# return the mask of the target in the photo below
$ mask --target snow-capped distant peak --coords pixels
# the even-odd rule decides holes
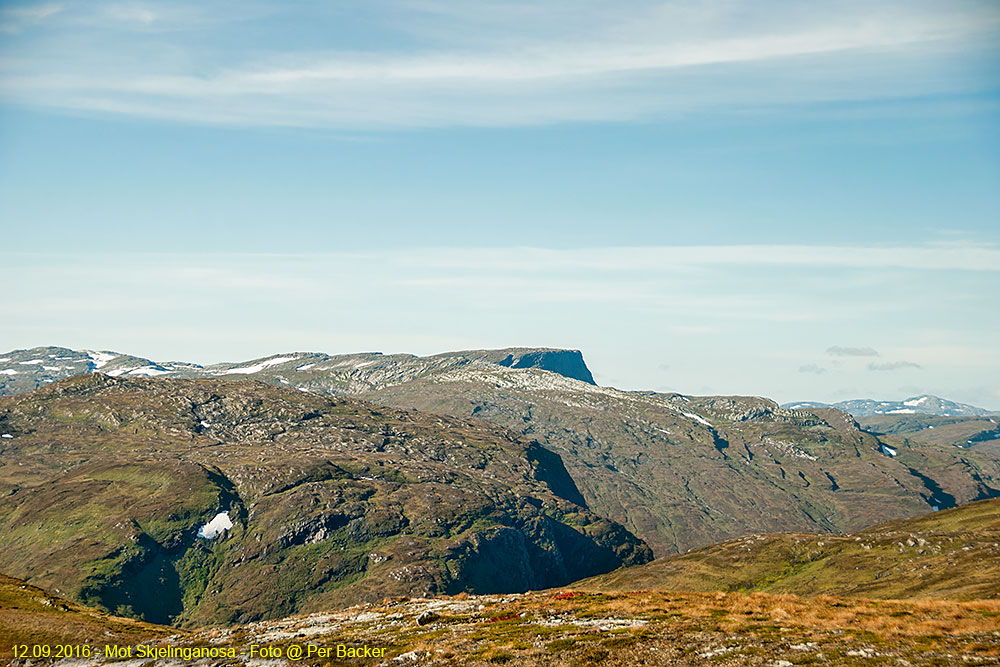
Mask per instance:
[[[959,403],[932,395],[925,394],[898,401],[890,401],[866,399],[847,400],[832,404],[811,403],[811,407],[831,407],[840,409],[856,417],[863,417],[875,415],[917,415],[963,416],[970,417],[991,415],[991,411],[966,404]],[[785,404],[781,407],[794,408],[809,404],[807,402]]]
[[[917,398],[913,398],[903,401],[903,405],[910,407],[915,407],[920,405],[928,401],[930,397],[926,395]]]

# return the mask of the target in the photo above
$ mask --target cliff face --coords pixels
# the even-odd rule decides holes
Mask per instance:
[[[579,350],[519,348],[508,348],[499,350],[491,350],[456,353],[466,355],[473,359],[480,359],[502,366],[518,369],[533,368],[553,372],[568,378],[582,381],[592,385],[597,385]]]

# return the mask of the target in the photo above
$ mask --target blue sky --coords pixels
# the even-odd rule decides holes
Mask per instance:
[[[1000,7],[994,2],[449,2],[433,0],[359,2],[0,2],[0,262],[0,349],[57,343],[208,363],[290,350],[435,352],[476,346],[541,345],[582,348],[600,382],[628,388],[769,395],[779,400],[901,397],[926,391],[1000,410],[1000,123]]]

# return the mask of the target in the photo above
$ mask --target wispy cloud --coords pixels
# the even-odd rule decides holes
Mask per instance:
[[[825,373],[826,369],[816,364],[807,364],[799,367],[798,372],[801,373],[808,373],[820,375]]]
[[[33,24],[41,23],[46,19],[59,13],[64,9],[63,5],[54,3],[46,3],[30,5],[18,5],[0,8],[0,33],[15,34]]]
[[[668,274],[688,271],[695,267],[730,266],[782,266],[809,269],[839,268],[848,269],[898,269],[1000,272],[1000,248],[982,244],[948,244],[944,245],[880,247],[853,246],[781,245],[657,246],[559,250],[531,248],[503,249],[470,249],[459,252],[449,249],[426,249],[419,252],[388,253],[402,264],[414,267],[427,266],[478,271],[508,269],[561,271],[575,268],[596,271],[620,271]]]
[[[957,3],[946,10],[932,4],[890,3],[874,10],[868,3],[840,3],[838,7],[810,10],[770,3],[736,9],[723,4],[642,3],[627,11],[591,2],[575,14],[559,4],[554,10],[538,10],[525,3],[510,2],[471,11],[453,3],[396,3],[382,3],[385,24],[402,15],[424,29],[411,49],[306,50],[291,42],[263,52],[246,44],[225,56],[190,42],[140,44],[109,34],[107,44],[88,42],[89,53],[78,54],[80,64],[53,56],[36,60],[0,78],[0,89],[6,97],[25,103],[194,122],[230,124],[359,127],[386,126],[506,125],[595,120],[625,120],[706,108],[929,94],[957,85],[952,76],[931,75],[921,59],[953,57],[957,46],[988,39],[1000,27],[1000,12],[978,3]],[[102,5],[101,13],[121,26],[148,27],[158,23],[165,11],[146,3]],[[165,51],[185,54],[165,64],[161,55]],[[176,26],[186,6],[168,11]],[[113,52],[115,67],[98,66]],[[123,67],[126,62],[146,62],[142,68]],[[448,33],[468,35],[468,39],[447,38]]]
[[[879,353],[874,349],[870,347],[855,347],[831,346],[826,350],[827,354],[840,357],[849,356],[879,356]]]
[[[892,371],[911,368],[916,369],[922,369],[921,365],[914,362],[906,361],[895,361],[897,362],[874,363],[870,363],[867,367],[869,371]]]

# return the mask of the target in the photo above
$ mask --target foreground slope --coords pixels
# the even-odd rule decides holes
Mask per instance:
[[[830,597],[802,598],[792,595],[663,593],[642,591],[620,594],[567,592],[393,600],[341,610],[254,623],[223,630],[208,630],[143,643],[160,650],[180,651],[193,647],[233,648],[233,657],[197,661],[159,660],[155,664],[272,667],[348,665],[521,665],[559,667],[606,665],[625,667],[658,666],[788,667],[801,664],[844,665],[996,665],[1000,656],[1000,601],[876,601]],[[99,642],[91,660],[56,662],[66,667],[151,664],[147,658],[130,661],[103,655],[104,643]],[[375,649],[379,656],[335,659],[335,648]],[[281,651],[281,657],[265,660],[251,655],[251,644]],[[302,649],[302,659],[287,660],[291,649]],[[0,657],[10,657],[9,645],[0,645]],[[329,657],[319,656],[317,649],[332,650]],[[30,664],[49,664],[35,659]]]
[[[14,644],[41,645],[76,645],[133,644],[177,635],[176,629],[113,616],[101,611],[65,599],[20,580],[0,574],[0,658],[12,658],[11,648]]]
[[[574,584],[585,591],[625,591],[639,589],[698,591],[757,591],[844,595],[877,598],[935,597],[957,599],[1000,598],[1000,499],[990,499],[907,520],[894,521],[844,536],[793,534],[750,535],[682,555],[664,558],[642,566],[622,570]]]
[[[74,377],[0,402],[0,571],[111,611],[156,621],[192,624],[243,621],[397,595],[514,591],[548,587],[651,558],[647,547],[621,527],[578,505],[579,494],[557,455],[500,427],[373,406],[353,399],[334,399],[250,381],[129,379],[90,374]],[[198,536],[199,529],[224,512],[232,527],[211,539]]]

